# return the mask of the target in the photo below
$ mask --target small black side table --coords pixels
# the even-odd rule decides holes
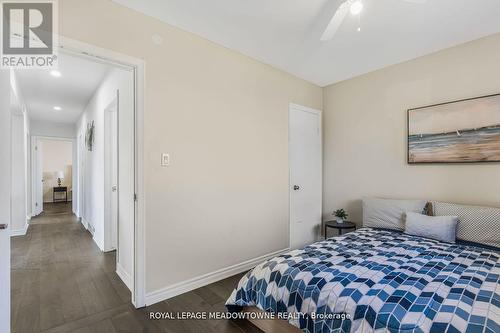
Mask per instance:
[[[53,202],[68,202],[68,191],[66,186],[62,186],[60,187],[54,187],[53,190]],[[56,193],[65,193],[65,199],[56,199]]]
[[[338,230],[339,235],[342,235],[344,230],[347,230],[352,229],[356,230],[356,224],[351,222],[345,221],[342,223],[340,223],[336,221],[329,221],[324,223],[325,233],[325,239],[327,239],[327,232],[328,228],[333,228]]]

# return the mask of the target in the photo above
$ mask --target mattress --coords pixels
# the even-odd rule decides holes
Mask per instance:
[[[500,332],[500,254],[499,250],[446,243],[393,231],[364,228],[341,237],[332,238],[276,257],[257,266],[242,278],[226,303],[229,312],[239,312],[245,307],[256,307],[268,313],[277,315],[305,332],[426,332]]]

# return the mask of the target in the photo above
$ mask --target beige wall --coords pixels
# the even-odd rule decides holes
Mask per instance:
[[[43,202],[53,202],[53,187],[58,187],[58,182],[55,173],[58,171],[63,171],[65,176],[60,185],[68,187],[68,201],[72,200],[71,192],[72,188],[72,141],[50,140],[43,139],[41,141],[43,149],[42,152],[43,177],[44,181],[43,186]],[[58,194],[57,199],[61,198],[63,194]]]
[[[322,89],[237,53],[138,13],[107,1],[60,0],[60,30],[64,36],[144,59],[146,63],[145,165],[146,217],[146,288],[149,292],[275,251],[288,247],[288,217],[289,213],[288,190],[288,107],[291,102],[322,110]],[[165,168],[160,167],[160,156],[163,151],[170,154],[172,166]],[[150,40],[154,33],[163,37],[164,44],[158,47]]]
[[[324,218],[329,219],[332,209],[345,207],[355,221],[361,221],[361,198],[365,196],[376,196],[400,198],[422,198],[464,203],[500,206],[500,164],[446,165],[406,165],[406,110],[410,108],[500,92],[500,34],[492,36],[336,84],[325,88],[324,95],[325,112],[324,117]]]

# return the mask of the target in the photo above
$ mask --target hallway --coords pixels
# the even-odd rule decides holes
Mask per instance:
[[[12,238],[12,326],[14,332],[39,332],[62,325],[66,323],[130,303],[130,292],[115,273],[115,253],[102,253],[95,244],[90,235],[71,212],[71,203],[45,204],[45,211],[40,216],[33,218],[26,236]]]
[[[115,272],[115,253],[104,253],[100,251],[89,234],[71,212],[71,203],[59,203],[55,204],[45,204],[44,211],[41,215],[32,219],[26,236],[12,238],[12,333],[47,332],[76,332],[80,333],[101,332],[109,333],[122,332],[236,332],[261,332],[247,321],[176,321],[166,320],[154,321],[148,319],[150,311],[174,312],[187,311],[225,311],[224,304],[241,275],[232,277],[140,310],[136,310],[130,303],[131,293]]]

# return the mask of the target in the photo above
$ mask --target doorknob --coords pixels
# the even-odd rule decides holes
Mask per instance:
[[[300,186],[296,185],[294,185],[293,188],[294,191],[296,191],[300,190]]]
[[[112,186],[112,192],[116,192],[117,188],[117,186]]]

